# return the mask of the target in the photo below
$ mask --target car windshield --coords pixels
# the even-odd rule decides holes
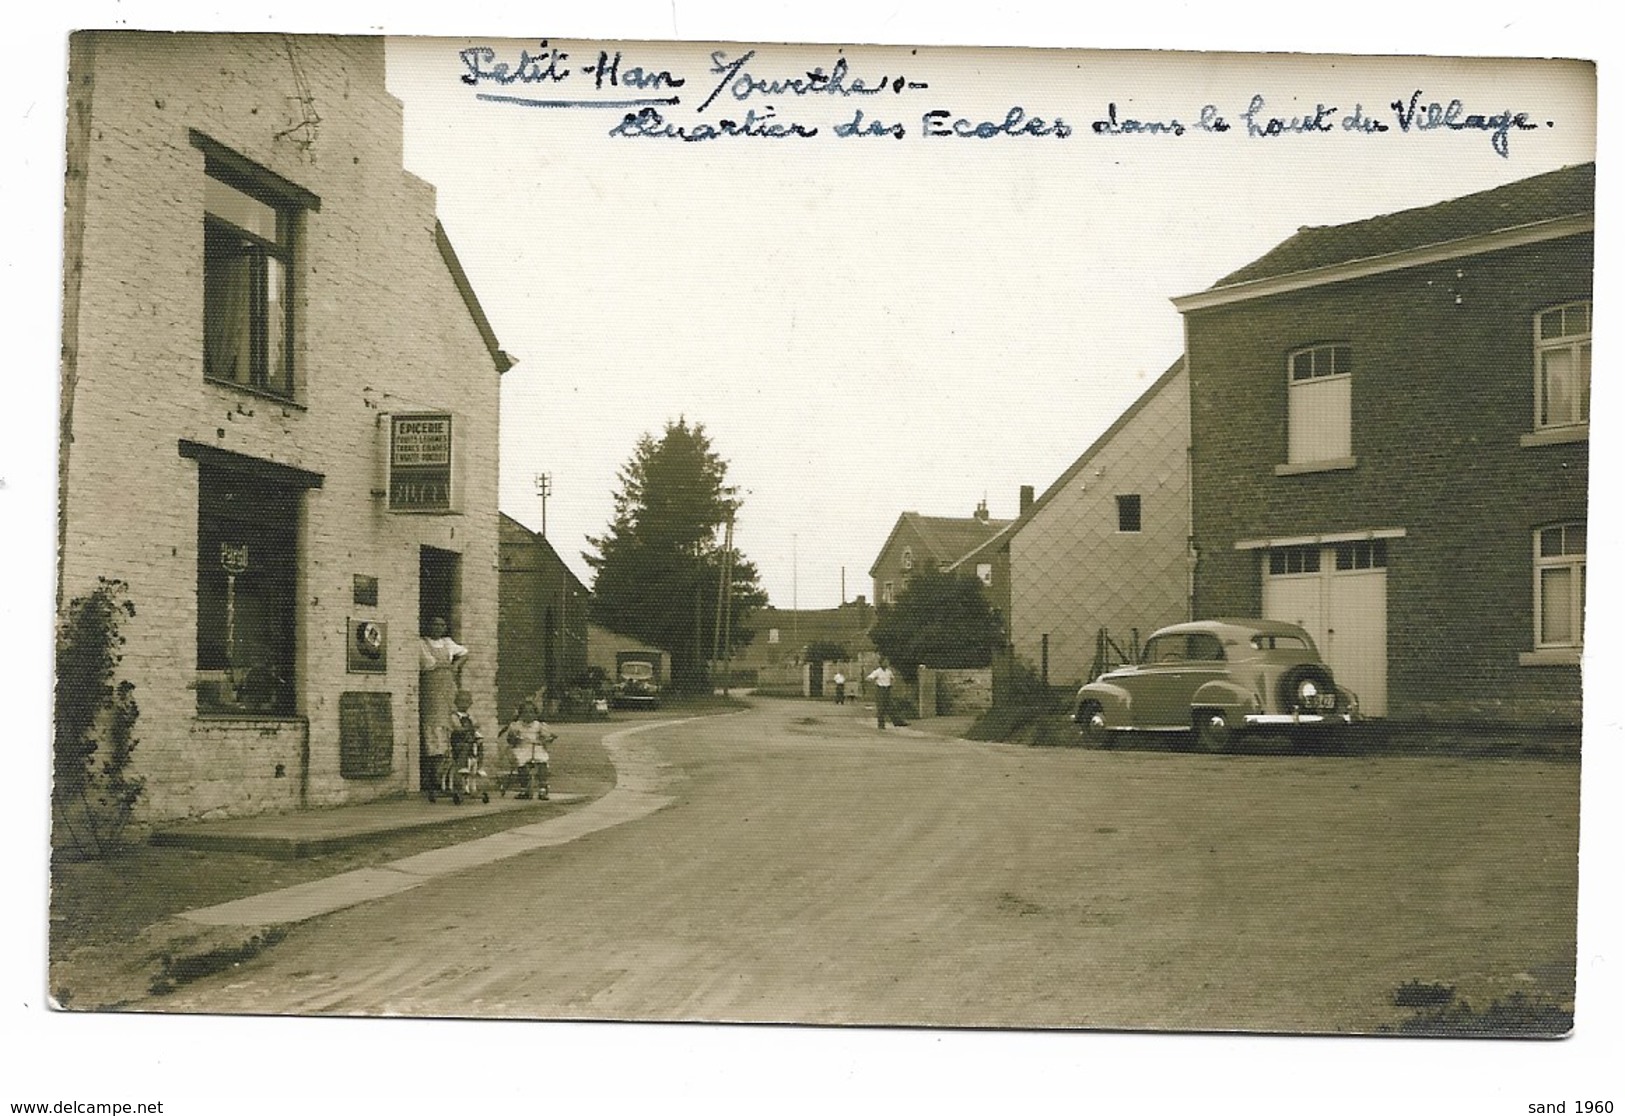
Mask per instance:
[[[623,677],[630,680],[647,681],[653,678],[653,669],[650,664],[642,662],[628,662],[622,665],[621,672]]]
[[[1225,658],[1221,642],[1216,636],[1205,632],[1176,633],[1154,636],[1147,641],[1141,661],[1147,664],[1164,662],[1209,661],[1221,661]]]

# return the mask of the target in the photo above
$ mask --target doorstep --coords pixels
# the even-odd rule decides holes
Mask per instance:
[[[570,805],[585,800],[587,795],[554,793],[545,801],[495,796],[487,803],[467,798],[458,806],[445,796],[434,803],[419,795],[353,805],[168,825],[152,831],[148,842],[156,846],[245,853],[276,859],[294,859],[321,855],[398,835],[448,825],[458,821],[503,813],[535,812],[548,806]]]

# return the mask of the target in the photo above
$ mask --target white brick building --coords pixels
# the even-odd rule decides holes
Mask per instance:
[[[144,816],[164,819],[358,801],[416,789],[419,776],[417,643],[423,621],[440,614],[471,653],[464,678],[484,719],[496,716],[499,374],[509,367],[436,219],[433,188],[402,170],[402,107],[385,89],[382,39],[98,32],[74,35],[70,51],[62,405],[61,600],[84,594],[102,576],[126,580],[137,609],[119,675],[133,681],[141,708],[136,766],[148,779]]]
[[[1011,574],[1010,634],[1016,653],[1041,669],[1052,685],[1075,686],[1092,679],[1103,631],[1123,653],[1130,653],[1136,630],[1141,641],[1155,628],[1188,619],[1190,588],[1189,380],[1181,358],[1150,387],[1021,516],[1008,532]]]

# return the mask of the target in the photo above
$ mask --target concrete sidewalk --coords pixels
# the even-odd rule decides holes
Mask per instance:
[[[91,990],[82,1006],[112,1009],[137,1005],[146,998],[241,963],[277,943],[299,922],[412,889],[435,879],[542,848],[564,844],[591,833],[649,815],[675,800],[661,791],[667,781],[657,754],[634,744],[637,734],[686,723],[708,715],[662,719],[655,713],[635,724],[593,724],[616,772],[615,786],[603,796],[583,804],[584,795],[553,794],[546,802],[497,797],[489,804],[467,801],[460,806],[417,798],[173,827],[156,843],[295,856],[331,843],[347,844],[495,813],[536,812],[538,821],[387,862],[180,913],[144,929],[133,941],[76,951],[51,968],[55,986]]]
[[[569,792],[569,774],[554,770],[554,792],[544,804],[491,790],[488,804],[475,795],[456,804],[445,794],[432,803],[420,792],[360,804],[323,807],[205,821],[178,822],[158,828],[148,838],[152,845],[241,853],[283,859],[316,856],[398,835],[423,831],[459,821],[510,812],[579,804],[589,796]],[[599,742],[655,719],[654,715],[641,715],[629,720],[560,723],[552,726],[563,750],[583,741]]]
[[[181,913],[178,918],[194,923],[218,926],[262,927],[297,922],[416,887],[424,882],[540,848],[565,843],[589,833],[646,816],[673,801],[659,792],[658,759],[628,743],[637,734],[686,723],[694,718],[651,721],[609,733],[601,741],[617,771],[616,787],[587,806],[527,825],[392,861],[377,867],[359,869],[262,894]],[[437,811],[441,817],[425,824],[443,824],[476,809],[492,812],[540,806],[563,800],[557,796],[546,803],[511,799],[461,807],[423,802],[387,803],[266,819],[267,829],[279,821],[288,831],[297,828],[312,813],[362,815],[359,824],[398,824],[407,818]],[[313,829],[348,823],[330,818],[309,823]]]

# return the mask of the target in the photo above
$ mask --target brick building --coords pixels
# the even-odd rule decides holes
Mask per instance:
[[[1187,619],[1190,593],[1189,402],[1188,380],[1182,358],[1165,371],[1037,500],[1025,501],[1022,513],[999,541],[1008,573],[1008,630],[1013,651],[1033,666],[1049,684],[1075,687],[1133,655],[1136,642],[1155,628]]]
[[[1209,290],[1174,300],[1185,319],[1191,400],[1195,616],[1262,615],[1304,624],[1368,714],[1417,721],[1571,725],[1579,722],[1587,508],[1590,346],[1595,170],[1589,163],[1431,206],[1330,228],[1307,228]]]
[[[60,482],[60,598],[71,601],[103,576],[127,580],[136,607],[120,673],[134,683],[141,710],[136,767],[147,778],[144,812],[152,819],[248,812],[365,800],[416,787],[419,775],[418,634],[430,616],[445,617],[455,638],[471,648],[463,682],[488,709],[496,695],[498,385],[508,365],[436,218],[433,188],[402,170],[402,105],[386,91],[383,39],[97,32],[74,35],[70,48]]]
[[[868,573],[873,581],[874,600],[877,605],[890,605],[916,571],[946,568],[1002,531],[1011,521],[991,519],[984,500],[972,516],[963,518],[924,516],[912,511],[902,512]]]
[[[544,695],[556,701],[563,688],[588,667],[588,591],[546,539],[505,514],[500,517],[500,550],[497,711],[501,720],[509,719],[523,698]]]

